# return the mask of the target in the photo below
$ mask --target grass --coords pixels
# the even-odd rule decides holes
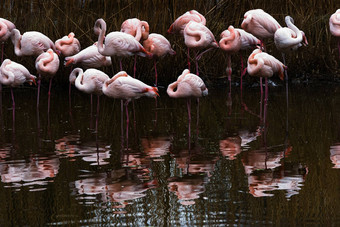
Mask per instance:
[[[107,23],[107,32],[119,30],[122,22],[126,19],[136,17],[149,23],[150,31],[162,34],[168,38],[177,52],[177,56],[168,56],[160,60],[157,68],[161,77],[160,82],[165,84],[174,80],[186,66],[186,50],[182,37],[166,34],[167,29],[176,18],[191,9],[195,9],[204,15],[207,20],[207,26],[214,33],[217,40],[219,40],[219,34],[229,26],[240,27],[245,12],[250,9],[261,8],[272,15],[283,27],[286,14],[293,17],[296,25],[305,32],[309,43],[309,47],[302,47],[296,52],[289,54],[287,62],[290,78],[315,78],[325,80],[332,80],[340,77],[339,62],[336,38],[331,36],[328,23],[330,15],[336,11],[337,7],[334,0],[325,2],[313,0],[307,2],[302,0],[292,1],[264,1],[256,0],[234,1],[222,0],[218,1],[158,0],[143,1],[139,0],[123,0],[111,1],[99,0],[95,1],[83,0],[71,0],[67,1],[59,0],[50,1],[42,0],[29,0],[21,1],[3,0],[0,4],[0,16],[13,22],[22,33],[26,31],[35,30],[42,32],[54,40],[58,39],[72,31],[80,41],[83,49],[98,40],[93,31],[94,22],[99,18],[103,18]],[[220,49],[208,53],[201,58],[200,65],[201,75],[206,79],[214,80],[226,76],[226,56]],[[153,62],[148,59],[143,59],[139,57],[137,67],[139,73],[138,77],[152,84],[154,75]],[[15,57],[12,44],[8,41],[5,50],[6,57],[24,64],[34,75],[33,59]],[[276,50],[273,40],[267,40],[267,52],[281,60],[281,54]],[[240,64],[238,55],[232,57],[233,77],[239,77]],[[56,81],[63,83],[68,81],[68,70],[60,69],[60,76],[56,76]],[[133,67],[133,58],[123,60],[124,67],[131,75]],[[118,72],[118,63],[115,59],[113,69]],[[107,73],[112,74],[111,68],[104,68]],[[250,52],[242,54],[244,59],[249,56]],[[162,79],[163,74],[167,74],[167,79]]]

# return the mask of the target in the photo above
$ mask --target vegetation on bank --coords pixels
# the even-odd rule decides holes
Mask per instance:
[[[307,2],[302,0],[288,1],[279,0],[275,1],[246,0],[242,1],[219,0],[209,1],[170,0],[166,1],[160,0],[143,1],[139,0],[118,0],[114,1],[96,0],[71,0],[67,1],[59,0],[50,1],[42,0],[26,0],[22,1],[4,0],[0,4],[0,17],[5,18],[13,22],[21,32],[33,30],[39,31],[49,36],[52,40],[56,40],[72,31],[76,34],[83,48],[93,44],[98,39],[93,30],[94,22],[99,18],[103,18],[107,23],[107,32],[119,30],[122,23],[126,19],[136,17],[149,23],[151,32],[159,33],[168,38],[177,53],[175,56],[167,56],[159,61],[157,67],[160,77],[167,74],[166,79],[160,79],[160,83],[167,83],[174,80],[186,66],[186,49],[182,37],[165,33],[173,21],[188,10],[195,9],[204,15],[207,20],[207,26],[214,34],[218,41],[220,33],[231,25],[239,28],[245,12],[251,9],[261,8],[273,16],[281,25],[285,27],[284,18],[287,14],[293,17],[296,25],[305,33],[309,43],[309,47],[302,47],[297,51],[287,55],[287,62],[290,78],[328,80],[340,79],[340,61],[337,46],[337,39],[329,33],[329,18],[339,6],[333,0],[324,2],[313,0]],[[219,50],[214,50],[204,55],[199,63],[201,74],[206,79],[223,81],[226,76],[226,54]],[[137,68],[139,78],[152,83],[154,75],[153,60],[138,57]],[[8,40],[5,50],[5,57],[20,62],[34,72],[33,59],[27,58],[19,58],[14,55],[13,46]],[[233,77],[240,77],[240,56],[235,54],[232,58]],[[273,40],[265,40],[268,52],[280,60],[282,55],[276,50]],[[56,80],[60,82],[67,82],[69,70],[61,66],[60,75],[56,76]],[[129,74],[133,73],[133,57],[122,61]],[[118,60],[114,60],[113,67],[102,69],[111,75],[113,69],[116,73],[119,68]],[[249,51],[242,54],[245,62],[249,55]]]

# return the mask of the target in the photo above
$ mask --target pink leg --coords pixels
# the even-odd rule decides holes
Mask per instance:
[[[3,55],[4,51],[4,42],[2,42],[2,48],[1,61],[1,65],[4,59],[3,60],[4,56],[4,53]]]
[[[199,76],[198,60],[198,51],[195,51],[195,59],[196,71],[196,75]]]
[[[92,125],[93,115],[93,94],[91,94],[90,97],[90,129],[92,129],[93,123]]]
[[[122,60],[119,61],[120,65],[120,71],[124,70],[123,69],[122,64]]]
[[[48,99],[48,115],[50,112],[50,100],[51,92],[52,78],[50,78],[49,84]]]
[[[196,130],[196,135],[198,139],[199,131],[199,106],[200,102],[198,97],[197,99],[197,115]]]
[[[265,92],[264,107],[264,117],[263,124],[264,122],[264,127],[266,127],[267,110],[268,100],[268,80],[266,76],[265,78]]]
[[[123,121],[123,117],[124,119],[123,115],[124,111],[124,107],[123,100],[121,100],[121,148],[123,151],[124,145],[124,134]]]
[[[129,123],[129,119],[128,106],[129,102],[128,99],[125,103],[126,115],[126,147],[128,150],[128,137]]]
[[[227,72],[228,76],[229,88],[229,94],[231,94],[231,76],[232,72],[231,63],[231,57],[232,56],[228,55],[227,64]]]
[[[263,117],[262,112],[262,108],[263,104],[262,106],[263,102],[263,92],[262,81],[262,77],[260,77],[260,87],[261,93],[260,108],[260,118],[262,122]]]
[[[99,116],[100,102],[99,95],[97,95],[97,108],[96,121],[96,125],[95,132],[98,133],[98,126]]]
[[[191,49],[187,48],[187,60],[189,72],[190,70],[191,72],[190,65],[191,67],[190,62],[190,50]]]
[[[340,58],[340,38],[338,41],[338,45],[339,55],[339,60]]]
[[[15,132],[15,103],[13,91],[13,89],[11,86],[11,90],[12,104],[12,112],[13,124],[12,129],[14,134]]]
[[[136,65],[137,59],[137,55],[135,55],[134,60],[134,79],[136,75]]]
[[[41,76],[39,73],[38,80],[38,84],[37,99],[37,108],[39,108],[40,93],[41,81]]]
[[[188,135],[190,139],[191,137],[191,99],[189,98],[188,97],[187,102],[188,118]]]
[[[155,76],[155,86],[157,87],[158,78],[156,77],[158,77],[157,72],[156,64],[156,60],[154,60]]]

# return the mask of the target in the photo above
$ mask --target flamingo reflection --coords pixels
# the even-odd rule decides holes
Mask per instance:
[[[208,183],[209,178],[211,177],[214,170],[215,165],[218,159],[217,156],[213,156],[203,155],[200,151],[200,147],[196,146],[191,150],[182,150],[179,154],[175,156],[176,160],[176,164],[178,168],[182,171],[183,175],[182,177],[176,177],[170,178],[168,186],[170,191],[175,193],[178,197],[179,201],[182,205],[192,205],[196,202],[192,200],[199,198],[199,195],[205,191],[205,184]]]
[[[286,163],[283,164],[281,160],[293,149],[289,147],[285,150],[276,151],[271,148],[245,152],[242,158],[242,162],[246,173],[248,177],[248,181],[249,193],[255,197],[274,196],[271,192],[277,190],[285,190],[287,199],[296,194],[298,194],[308,172],[308,168],[299,163],[288,164]]]
[[[160,159],[157,159],[167,154],[170,150],[171,142],[170,137],[157,137],[155,138],[142,138],[141,141],[141,145],[145,154],[149,157],[156,161]]]
[[[88,162],[92,165],[105,165],[110,163],[108,161],[111,155],[109,146],[104,144],[99,141],[94,141],[82,143],[79,135],[69,135],[55,141],[55,152],[60,156],[65,156],[71,160],[71,161],[75,161],[75,157],[81,157],[83,161]]]
[[[104,202],[115,202],[119,204],[114,206],[113,208],[123,208],[130,203],[129,201],[144,197],[146,195],[145,192],[151,188],[155,187],[158,184],[155,180],[144,183],[137,179],[132,179],[127,177],[125,169],[120,169],[105,173],[101,173],[79,180],[75,181],[75,188],[77,192],[86,203],[91,203],[91,199],[92,201],[95,195],[97,200],[98,199]]]
[[[28,186],[31,191],[41,190],[45,190],[47,187],[43,187],[54,179],[58,173],[60,164],[58,158],[53,156],[47,157],[32,157],[28,161],[26,160],[7,161],[1,160],[0,163],[0,169],[1,181],[6,184],[9,184],[10,187],[14,187],[18,188]],[[9,156],[9,154],[4,154],[7,152],[3,150],[2,155]],[[8,152],[11,150],[7,150]]]
[[[340,167],[340,143],[336,143],[336,144],[330,147],[330,158],[333,164],[334,164],[333,168],[335,168],[339,169]]]

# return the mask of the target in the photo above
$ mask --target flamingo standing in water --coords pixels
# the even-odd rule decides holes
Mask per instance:
[[[171,25],[167,32],[171,34],[178,34],[183,35],[184,31],[184,29],[186,26],[190,21],[194,21],[203,25],[206,25],[206,18],[201,14],[195,10],[192,10],[188,11],[176,19]],[[190,57],[189,48],[187,48],[187,56],[188,68],[190,71]]]
[[[103,94],[111,98],[121,99],[121,112],[123,116],[123,100],[126,100],[125,105],[126,109],[127,125],[127,130],[128,128],[129,119],[128,110],[128,103],[132,100],[137,99],[143,96],[156,98],[156,96],[159,96],[157,88],[148,85],[139,80],[129,76],[125,71],[121,71],[110,79],[106,80],[103,86]],[[128,129],[125,133],[128,139]]]
[[[49,77],[49,81],[48,102],[48,112],[49,114],[50,106],[50,99],[51,91],[52,79],[54,75],[55,75],[59,68],[60,61],[58,56],[52,49],[48,49],[47,51],[43,53],[38,56],[35,62],[35,66],[39,75],[38,86],[37,105],[37,109],[39,106],[40,92],[41,80],[41,76],[44,76]]]
[[[59,53],[51,39],[49,38],[45,35],[39,32],[33,31],[25,32],[25,33],[21,35],[19,30],[17,29],[13,29],[11,36],[12,42],[14,46],[14,50],[16,55],[19,56],[37,56],[43,53],[49,49],[52,49],[55,53]]]
[[[99,70],[91,68],[92,69],[87,69],[84,73],[83,69],[79,68],[75,68],[71,73],[69,77],[70,83],[75,84],[76,88],[81,91],[88,94],[93,94],[97,95],[97,106],[96,127],[96,133],[98,129],[99,104],[99,96],[103,94],[102,88],[105,81],[109,79],[109,76],[103,72]]]
[[[126,33],[131,35],[138,41],[142,43],[144,39],[145,40],[148,39],[149,33],[149,24],[145,21],[140,21],[140,20],[136,18],[132,18],[124,21],[121,26],[121,32]],[[136,65],[137,57],[135,54],[134,65],[134,76],[135,78],[136,70]]]
[[[195,51],[196,74],[199,75],[198,65],[198,61],[204,53],[212,49],[213,48],[219,48],[219,46],[215,39],[215,38],[212,32],[204,25],[200,23],[198,23],[194,21],[190,21],[186,26],[184,30],[184,37],[185,45],[190,49],[194,49]],[[199,50],[206,49],[204,48],[209,48],[199,54],[198,53]]]
[[[232,71],[231,64],[231,54],[237,53],[241,50],[256,48],[256,46],[261,44],[261,41],[253,35],[252,34],[247,32],[242,29],[236,29],[232,26],[230,25],[227,30],[223,31],[220,36],[221,40],[219,41],[219,45],[221,49],[227,52],[228,56],[228,60],[227,69],[228,77],[230,92],[231,94],[231,75]],[[241,83],[240,88],[241,86],[241,93],[242,91],[242,78],[244,75],[246,71],[246,69],[244,69],[242,55],[241,58]]]
[[[155,77],[155,86],[157,86],[157,71],[156,64],[157,59],[163,57],[167,54],[173,55],[177,53],[171,48],[171,45],[169,41],[163,36],[159,34],[153,33],[148,36],[148,39],[143,41],[143,45],[146,50],[152,54],[154,59]]]
[[[265,87],[264,120],[264,124],[265,126],[266,116],[266,112],[268,96],[268,82],[267,78],[272,76],[276,73],[278,73],[281,80],[283,80],[284,76],[284,69],[285,71],[286,67],[284,64],[274,57],[266,53],[259,49],[255,49],[249,57],[248,59],[247,70],[249,75],[252,76],[261,77],[265,77]]]
[[[208,90],[205,85],[202,79],[198,76],[190,73],[189,69],[185,69],[175,82],[171,83],[168,87],[167,89],[167,93],[170,97],[175,98],[187,98],[188,121],[189,127],[189,139],[191,135],[190,125],[191,121],[191,99],[189,99],[193,97],[197,98],[198,105],[197,110],[199,110],[199,99],[200,97],[208,95]]]
[[[332,14],[329,20],[330,31],[332,35],[337,37],[338,39],[339,59],[340,57],[340,9],[339,9],[333,14]]]
[[[121,32],[112,32],[106,35],[105,35],[106,31],[106,23],[103,19],[99,19],[95,22],[94,31],[97,36],[98,34],[98,42],[97,46],[98,48],[98,52],[105,56],[118,56],[121,60],[121,58],[130,56],[135,55],[139,55],[143,57],[147,56],[152,58],[152,55],[144,49],[144,48],[132,35]],[[122,71],[122,64],[120,59],[120,68]],[[104,41],[104,36],[106,37]]]
[[[76,54],[80,52],[81,46],[79,41],[76,37],[75,39],[75,34],[72,32],[71,32],[67,35],[69,36],[65,36],[55,42],[56,49],[60,51],[63,56],[68,57],[66,56],[71,56]],[[69,83],[69,101],[71,107],[71,83]],[[71,70],[72,72],[72,68],[71,66]]]
[[[12,106],[13,116],[13,130],[14,132],[15,112],[15,104],[13,91],[13,87],[16,87],[23,84],[23,83],[27,82],[31,84],[32,83],[36,84],[35,78],[37,78],[35,76],[31,75],[27,68],[26,68],[22,65],[8,59],[5,59],[1,65],[0,70],[0,84],[6,85],[11,87]]]

